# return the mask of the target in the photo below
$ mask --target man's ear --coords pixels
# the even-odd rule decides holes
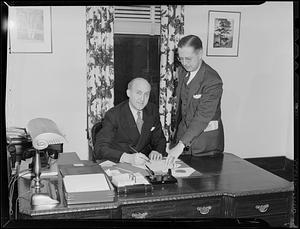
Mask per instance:
[[[202,59],[203,53],[203,49],[200,49],[198,55],[199,55],[199,59]]]
[[[127,96],[130,97],[130,90],[128,88],[126,91]]]

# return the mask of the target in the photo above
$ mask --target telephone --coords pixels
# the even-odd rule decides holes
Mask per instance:
[[[21,162],[21,160],[26,160],[27,158],[31,158],[34,154],[34,149],[32,149],[32,144],[31,139],[25,128],[17,127],[10,127],[6,129],[7,151],[10,155],[10,157],[11,167],[14,168],[16,162]]]

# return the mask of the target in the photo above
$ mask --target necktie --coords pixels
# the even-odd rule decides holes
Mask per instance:
[[[189,79],[191,74],[192,73],[188,72],[185,78],[185,83],[188,84]]]
[[[139,131],[140,134],[142,129],[143,123],[143,121],[141,117],[141,111],[138,111],[137,113],[137,117],[136,124]]]

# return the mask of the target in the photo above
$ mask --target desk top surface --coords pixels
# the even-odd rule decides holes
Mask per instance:
[[[82,211],[108,209],[116,208],[121,205],[179,199],[185,199],[227,195],[232,197],[265,194],[269,194],[283,192],[289,192],[293,191],[293,183],[275,175],[248,162],[230,153],[225,153],[221,155],[213,157],[198,157],[184,156],[180,158],[190,166],[202,173],[201,177],[177,178],[178,184],[160,185],[154,186],[153,193],[136,193],[125,195],[116,196],[114,202],[104,203],[72,205],[67,205],[63,197],[62,188],[62,183],[61,179],[51,178],[51,180],[58,188],[60,200],[60,204],[51,209],[33,208],[30,204],[29,188],[31,180],[23,178],[19,179],[18,185],[19,195],[23,195],[19,202],[20,213],[31,215],[41,215],[48,214],[65,213],[77,211]]]

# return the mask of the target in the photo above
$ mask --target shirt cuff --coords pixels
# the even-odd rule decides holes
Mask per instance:
[[[187,146],[182,142],[184,141],[180,140],[179,140],[178,144],[181,144],[183,147],[184,148]]]
[[[127,155],[125,154],[128,154],[124,152],[121,156],[120,159],[120,163],[123,163],[127,161],[126,158],[127,160]]]
[[[184,148],[184,149],[188,149],[190,146],[190,142],[187,140],[183,138],[184,139],[180,139],[179,142],[182,142],[185,147]]]

